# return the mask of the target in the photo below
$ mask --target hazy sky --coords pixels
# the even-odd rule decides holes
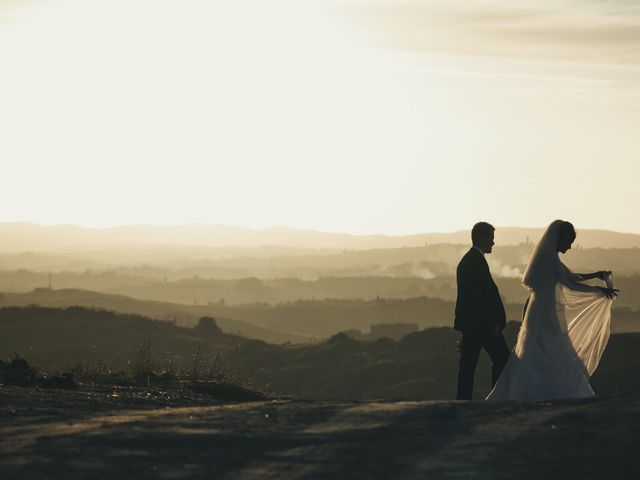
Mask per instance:
[[[166,225],[199,222],[257,227],[281,225],[330,231],[394,234],[465,229],[481,218],[502,226],[541,226],[556,218],[567,218],[582,228],[604,228],[640,233],[637,192],[640,179],[640,2],[583,0],[425,1],[377,0],[0,0],[0,157],[2,172],[0,220],[104,226],[138,223]]]

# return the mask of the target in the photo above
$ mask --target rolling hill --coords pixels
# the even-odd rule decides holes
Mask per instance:
[[[412,400],[454,398],[459,354],[454,347],[459,334],[448,327],[427,329],[411,333],[396,341],[384,338],[371,342],[358,341],[341,334],[315,345],[275,345],[218,332],[207,332],[200,329],[186,328],[136,315],[125,315],[107,311],[74,307],[59,309],[39,307],[0,307],[0,357],[11,357],[16,353],[41,366],[71,366],[78,362],[103,363],[109,368],[125,368],[135,358],[140,344],[149,338],[152,346],[152,355],[159,367],[189,365],[193,354],[199,350],[205,363],[215,362],[219,353],[226,363],[243,374],[251,384],[277,393],[303,399],[397,399]],[[613,334],[591,383],[599,395],[640,395],[640,383],[636,374],[640,364],[637,353],[640,348],[640,334]],[[475,395],[482,399],[490,388],[490,366],[487,356],[483,354],[477,368]],[[519,323],[510,322],[505,331],[508,345],[514,345]]]
[[[53,308],[65,308],[71,306],[104,309],[124,314],[140,315],[159,320],[169,321],[178,325],[193,326],[201,316],[212,315],[211,309],[205,306],[193,306],[154,301],[143,301],[119,295],[113,295],[76,289],[53,290],[43,289],[37,289],[32,292],[15,294],[5,293],[0,296],[0,306],[10,306],[23,307],[31,305]],[[216,315],[216,320],[220,328],[224,331],[252,339],[256,339],[278,344],[286,342],[297,343],[309,342],[314,339],[307,336],[281,332],[231,318]]]

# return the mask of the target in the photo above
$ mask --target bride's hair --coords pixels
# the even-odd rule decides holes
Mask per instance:
[[[565,238],[569,238],[574,241],[576,237],[576,232],[573,224],[567,221],[563,221],[559,228],[559,240]]]

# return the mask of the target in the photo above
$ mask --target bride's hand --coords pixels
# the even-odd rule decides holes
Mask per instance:
[[[602,293],[610,299],[614,299],[619,291],[619,289],[602,287],[599,287]]]

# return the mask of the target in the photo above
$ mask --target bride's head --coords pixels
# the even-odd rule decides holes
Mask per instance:
[[[554,220],[547,228],[545,232],[535,248],[530,261],[523,276],[523,284],[533,290],[544,288],[550,285],[555,285],[559,259],[558,253],[566,253],[570,248],[576,237],[575,229],[571,223],[563,220]]]
[[[567,221],[563,221],[559,228],[559,235],[556,250],[561,253],[566,253],[570,249],[572,244],[576,238],[576,232],[574,227],[571,223]]]

